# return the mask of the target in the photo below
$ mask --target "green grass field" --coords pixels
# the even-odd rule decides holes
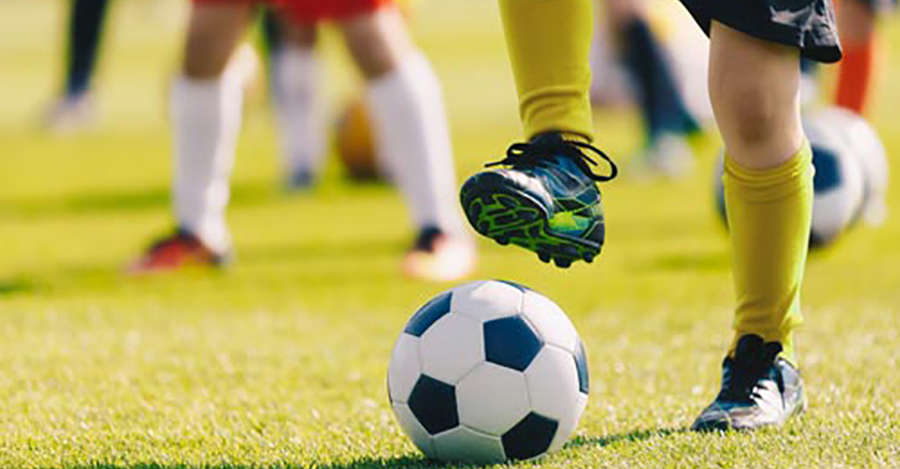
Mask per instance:
[[[399,257],[411,237],[401,199],[388,188],[346,186],[335,168],[315,194],[287,198],[280,190],[271,120],[259,97],[250,107],[236,170],[231,218],[238,261],[225,273],[191,272],[148,278],[125,278],[120,269],[153,237],[170,229],[167,193],[170,175],[169,144],[165,114],[165,86],[178,57],[182,2],[118,2],[98,94],[104,118],[97,132],[73,138],[50,138],[35,129],[38,111],[56,87],[62,2],[0,1],[0,401],[0,468],[310,468],[339,469],[432,467],[400,432],[388,407],[385,379],[389,350],[408,316],[429,297],[451,286],[412,282],[399,276]],[[560,272],[525,251],[481,243],[482,262],[475,278],[503,278],[525,283],[555,299],[571,316],[588,347],[593,383],[591,400],[576,436],[562,452],[522,467],[900,468],[900,212],[880,229],[861,228],[810,261],[804,295],[806,323],[798,343],[810,401],[809,414],[784,429],[753,434],[695,435],[684,430],[718,388],[720,359],[730,336],[732,294],[725,234],[713,215],[711,170],[716,143],[709,143],[696,173],[684,182],[649,185],[621,180],[606,186],[609,240],[601,262]],[[515,101],[493,1],[457,0],[422,4],[417,32],[445,82],[461,178],[518,136]],[[887,80],[873,115],[891,153],[900,152],[900,124],[891,107],[900,101],[900,82]],[[633,149],[637,133],[633,115],[611,114],[599,117],[603,145],[617,155]],[[333,61],[336,100],[351,82],[340,59]],[[900,24],[891,23],[887,42],[900,42]],[[900,191],[891,191],[891,206],[900,210]],[[900,76],[899,61],[887,70],[891,77]]]

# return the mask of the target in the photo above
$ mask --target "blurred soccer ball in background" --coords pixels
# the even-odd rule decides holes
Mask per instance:
[[[516,284],[499,281],[483,281],[466,284],[437,296],[416,312],[406,325],[393,350],[388,375],[389,394],[392,407],[403,430],[426,456],[438,460],[482,464],[503,462],[512,459],[530,459],[559,449],[573,432],[587,403],[589,379],[584,348],[572,323],[556,304],[538,293]]]
[[[360,97],[349,102],[338,118],[335,127],[335,150],[347,176],[352,180],[360,182],[372,182],[385,181],[385,173],[376,152],[371,123],[365,101]]]

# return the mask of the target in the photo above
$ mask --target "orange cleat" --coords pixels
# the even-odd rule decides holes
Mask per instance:
[[[172,271],[189,266],[202,266],[219,267],[227,263],[227,256],[216,253],[204,245],[202,241],[195,235],[183,229],[178,229],[175,233],[153,243],[141,258],[127,268],[127,273],[135,275],[158,272]]]

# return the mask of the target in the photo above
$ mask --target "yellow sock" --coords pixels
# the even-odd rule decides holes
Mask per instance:
[[[752,170],[740,167],[726,155],[724,180],[726,208],[731,236],[734,281],[737,297],[737,305],[734,324],[736,334],[729,353],[733,354],[739,337],[749,334],[760,335],[766,342],[780,341],[784,349],[782,356],[789,361],[795,363],[792,331],[802,322],[800,307],[800,292],[807,254],[812,211],[813,183],[812,151],[806,142],[801,150],[788,161],[777,167],[763,170]]]
[[[515,77],[519,97],[520,113],[528,140],[543,132],[556,131],[577,135],[590,140],[593,134],[593,124],[589,98],[590,76],[589,57],[593,25],[592,0],[499,0],[509,55]]]

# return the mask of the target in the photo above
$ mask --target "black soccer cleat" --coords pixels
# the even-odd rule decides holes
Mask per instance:
[[[566,268],[579,259],[590,263],[599,255],[605,239],[605,225],[600,192],[595,183],[608,181],[616,177],[618,169],[608,156],[591,145],[581,142],[564,140],[560,134],[549,133],[538,136],[531,143],[516,143],[510,147],[504,160],[486,165],[487,167],[506,166],[501,169],[493,169],[476,174],[467,180],[461,190],[461,203],[469,221],[476,231],[502,245],[515,244],[537,253],[541,261],[548,263],[552,260],[558,267]],[[585,150],[595,153],[610,165],[610,174],[606,176],[595,175],[587,163],[597,163],[585,154]]]
[[[746,335],[739,340],[734,359],[728,356],[723,363],[722,387],[714,402],[706,408],[694,422],[691,429],[696,431],[727,430],[752,430],[768,426],[781,426],[789,419],[804,412],[806,407],[802,381],[799,371],[791,364],[778,356],[783,347],[777,342],[764,343],[761,337],[754,335]]]

